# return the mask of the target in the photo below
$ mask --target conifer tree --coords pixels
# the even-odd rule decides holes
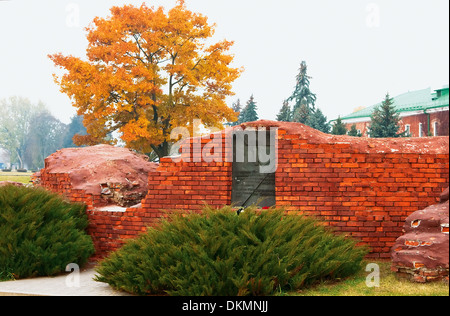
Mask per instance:
[[[306,126],[307,125],[320,131],[325,133],[329,133],[330,129],[330,126],[327,120],[326,116],[324,116],[322,112],[318,107],[311,116],[308,119]]]
[[[76,135],[83,136],[87,135],[87,130],[85,126],[83,124],[83,116],[81,115],[76,115],[71,118],[71,122],[69,123],[67,131],[65,135],[64,134],[63,148],[76,147],[77,147],[74,142],[73,140]]]
[[[240,123],[257,121],[259,118],[257,112],[257,107],[253,94],[248,101],[247,104],[240,114],[239,116],[239,120],[238,120]]]
[[[353,124],[351,127],[350,131],[348,133],[349,136],[358,137],[362,137],[362,136],[361,132],[358,131],[356,125],[357,124]]]
[[[380,107],[376,107],[371,117],[371,123],[369,129],[369,133],[370,137],[377,138],[390,138],[403,137],[406,132],[398,133],[400,126],[399,121],[400,123],[399,113],[397,113],[393,104],[394,102],[392,97],[391,99],[388,93],[382,103]]]
[[[241,121],[240,123],[240,118],[241,118],[240,114],[242,110],[242,107],[240,103],[240,99],[238,99],[234,104],[233,102],[232,108],[234,112],[238,114],[238,120],[235,122],[230,123],[231,126],[236,126],[242,123]]]
[[[340,115],[334,124],[332,128],[331,134],[336,135],[345,135],[347,134],[347,130],[345,125],[340,117]]]
[[[307,124],[309,118],[311,114],[311,111],[307,104],[303,103],[305,104],[300,105],[300,107],[293,111],[293,117],[292,121],[304,124]]]
[[[238,112],[236,113],[240,113],[240,112],[242,109],[242,107],[240,103],[240,99],[238,99],[235,103],[234,102],[232,107],[233,111]]]
[[[311,77],[307,75],[307,66],[305,61],[302,61],[299,72],[296,79],[296,86],[294,91],[291,96],[286,101],[295,101],[292,112],[294,113],[304,104],[308,106],[310,112],[314,112],[315,109],[316,95],[311,92],[309,86]]]
[[[281,107],[280,111],[277,116],[277,121],[286,122],[290,122],[292,118],[292,115],[290,107],[287,101],[284,101],[283,104],[282,109]]]

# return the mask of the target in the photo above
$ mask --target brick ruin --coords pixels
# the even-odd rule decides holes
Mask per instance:
[[[104,145],[92,146],[94,147],[76,148],[69,148],[58,151],[50,156],[45,161],[45,168],[35,175],[33,182],[40,185],[53,192],[61,193],[73,202],[84,202],[89,209],[107,207],[114,205],[123,207],[137,205],[147,193],[147,178],[149,173],[157,170],[157,164],[149,162],[146,156],[138,155],[127,149]]]
[[[46,166],[36,178],[43,187],[62,194],[74,201],[87,203],[90,222],[89,232],[93,238],[98,256],[103,256],[121,246],[124,241],[146,231],[146,227],[154,225],[168,212],[181,211],[199,211],[206,204],[217,208],[235,203],[239,205],[258,201],[254,199],[240,201],[235,198],[242,196],[235,171],[241,167],[233,158],[233,133],[264,129],[275,131],[276,149],[276,170],[261,177],[255,169],[244,164],[244,171],[255,177],[249,182],[259,197],[267,195],[270,205],[282,207],[290,214],[303,214],[317,216],[327,225],[334,227],[337,231],[351,235],[372,248],[369,258],[390,258],[390,249],[401,235],[406,218],[414,212],[439,202],[439,196],[449,183],[449,137],[386,139],[373,139],[328,135],[298,123],[289,123],[269,121],[258,121],[245,124],[203,137],[191,138],[180,147],[180,156],[162,158],[157,166],[142,159],[134,161],[143,170],[137,171],[128,171],[130,175],[142,172],[147,180],[145,185],[139,182],[139,188],[146,188],[141,203],[130,207],[120,207],[111,199],[102,195],[102,191],[120,190],[107,185],[113,181],[103,180],[95,182],[96,191],[90,191],[73,185],[75,175],[77,185],[85,178],[73,171],[69,173],[59,169],[65,159],[53,159],[52,155],[46,161]],[[126,193],[137,179],[126,178],[118,182],[127,185]],[[100,171],[107,174],[113,166]],[[96,157],[101,160],[103,154],[98,153]],[[54,155],[62,155],[65,149]],[[148,168],[141,167],[148,164]]]

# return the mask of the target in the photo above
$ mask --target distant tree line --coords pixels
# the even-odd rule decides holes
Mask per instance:
[[[283,105],[277,117],[277,121],[293,122],[297,122],[305,124],[326,133],[330,132],[330,126],[326,118],[323,114],[321,110],[315,107],[316,95],[312,93],[309,87],[311,78],[307,74],[307,69],[306,62],[302,61],[299,73],[296,79],[296,85],[292,95],[283,102]],[[232,108],[236,113],[240,113],[236,122],[230,123],[231,126],[235,126],[247,122],[255,121],[259,119],[257,112],[257,106],[254,96],[252,95],[243,108],[238,99],[233,105]],[[291,101],[293,104],[289,105]]]
[[[357,130],[356,124],[352,124],[350,131],[340,117],[331,125],[321,110],[315,106],[317,96],[310,89],[310,79],[313,79],[307,73],[307,66],[305,61],[302,61],[300,66],[299,73],[296,78],[296,84],[293,93],[284,101],[276,119],[282,122],[296,122],[304,124],[325,133],[329,133],[335,135],[347,135],[357,137],[362,137],[361,132]],[[399,114],[396,112],[393,99],[387,94],[381,106],[377,107],[372,114],[369,130],[370,137],[377,138],[401,137],[410,136],[406,132],[400,133],[400,121]],[[228,124],[234,126],[247,122],[258,120],[257,108],[253,94],[248,101],[245,107],[242,107],[239,99],[233,104],[232,108],[234,112],[239,113],[238,120]]]
[[[300,66],[299,73],[296,78],[296,84],[293,92],[283,103],[283,105],[277,116],[277,121],[292,122],[296,122],[304,124],[314,128],[325,133],[329,133],[331,128],[326,117],[321,110],[315,106],[317,96],[310,89],[310,79],[313,79],[307,73],[307,66],[305,61],[302,61]]]
[[[410,137],[407,131],[400,132],[400,116],[394,106],[394,101],[388,93],[380,105],[375,108],[371,116],[370,125],[368,128],[368,135],[372,138],[387,138]],[[356,129],[356,123],[352,125],[350,130],[348,131],[346,126],[339,116],[332,128],[331,134],[338,135],[347,135],[357,137],[362,137],[362,133]]]
[[[44,159],[61,148],[76,147],[73,141],[73,137],[78,134],[81,135],[86,135],[86,128],[82,125],[83,117],[79,116],[74,116],[69,124],[65,124],[53,116],[42,102],[35,104],[31,103],[28,99],[20,97],[10,97],[12,98],[0,100],[0,147],[7,151],[10,156],[10,163],[16,165],[20,168],[27,168],[33,170],[37,170],[44,167]]]
[[[256,121],[260,118],[257,112],[257,104],[253,95],[251,95],[251,96],[244,107],[240,104],[240,99],[239,99],[233,104],[232,109],[237,113],[239,113],[238,120],[235,122],[233,122],[229,125],[233,126],[236,126],[246,122],[251,122]]]

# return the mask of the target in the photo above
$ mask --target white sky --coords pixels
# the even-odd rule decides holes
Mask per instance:
[[[235,97],[230,99],[229,105],[239,97],[244,105],[252,93],[257,103],[260,118],[275,119],[284,99],[290,96],[295,85],[295,80],[301,60],[307,61],[309,75],[313,77],[310,88],[317,96],[317,105],[330,120],[352,112],[355,107],[372,105],[381,101],[387,92],[394,96],[410,91],[427,88],[437,89],[449,83],[449,0],[207,0],[186,0],[188,9],[209,16],[209,22],[217,24],[215,40],[227,39],[236,41],[232,51],[235,55],[235,66],[244,66],[245,72],[234,84]],[[107,16],[112,5],[134,4],[139,5],[144,1],[98,0],[0,0],[0,99],[15,95],[29,98],[32,102],[43,101],[57,118],[67,123],[75,112],[67,96],[61,93],[51,75],[57,70],[46,55],[60,52],[84,58],[87,45],[84,28],[97,16]],[[173,7],[175,0],[146,1],[147,5]]]

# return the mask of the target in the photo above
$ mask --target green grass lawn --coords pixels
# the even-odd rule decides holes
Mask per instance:
[[[449,296],[449,286],[442,281],[424,284],[415,283],[405,279],[398,278],[396,274],[390,270],[390,261],[378,261],[373,263],[379,264],[380,270],[380,278],[379,287],[373,287],[371,288],[366,285],[366,279],[371,272],[362,271],[357,276],[338,282],[324,282],[312,288],[300,292],[290,293],[286,295],[299,296]]]
[[[30,183],[31,177],[33,173],[29,172],[25,173],[17,172],[1,172],[0,170],[0,181],[10,181],[14,182],[25,183],[25,184]]]

